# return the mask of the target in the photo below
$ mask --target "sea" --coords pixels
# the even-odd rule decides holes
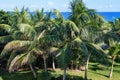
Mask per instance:
[[[120,18],[120,12],[97,12],[98,14],[102,16],[108,21],[113,21],[117,18]],[[61,12],[64,18],[67,19],[68,19],[69,15],[70,17],[70,12]],[[29,12],[33,15],[34,15],[34,12]],[[12,13],[14,12],[9,12]],[[47,13],[49,12],[44,12]]]
[[[98,14],[102,16],[108,21],[113,21],[117,18],[120,18],[120,12],[98,12]],[[61,12],[65,19],[67,19],[69,17],[70,13],[71,12]]]

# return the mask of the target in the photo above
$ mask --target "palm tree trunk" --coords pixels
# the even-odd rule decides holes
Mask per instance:
[[[91,54],[92,53],[90,53],[87,58],[86,62],[85,69],[84,79],[87,80],[88,80],[88,72],[87,74],[88,71],[88,67],[89,61]]]
[[[53,70],[55,70],[55,63],[54,58],[53,56],[52,62]]]
[[[114,64],[115,55],[112,59],[112,65],[110,71],[109,78],[113,77],[112,76]]]
[[[47,72],[47,68],[46,61],[46,57],[44,55],[43,59],[44,63],[44,68],[45,72]]]
[[[34,69],[33,70],[32,64],[29,64],[31,70],[33,74],[35,79],[37,79],[37,76]]]
[[[63,73],[63,80],[66,80],[66,68],[65,66]]]

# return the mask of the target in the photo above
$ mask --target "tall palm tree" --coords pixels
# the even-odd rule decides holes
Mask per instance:
[[[63,73],[63,80],[67,79],[66,78],[66,69],[70,61],[72,52],[72,43],[77,37],[79,33],[79,29],[77,27],[74,23],[74,22],[67,20],[68,21],[63,21],[61,25],[58,26],[60,26],[57,31],[59,31],[57,33],[59,34],[59,38],[60,37],[62,42],[59,47],[61,47],[59,49],[59,53],[57,54],[58,60],[58,62],[61,62],[59,63],[61,68],[62,68],[64,72]]]
[[[80,46],[82,53],[86,54],[86,56],[85,61],[86,59],[85,65],[86,63],[85,68],[85,80],[89,79],[87,77],[88,66],[89,60],[91,55],[95,54],[97,55],[103,53],[103,51],[97,44],[97,43],[102,41],[101,39],[102,35],[102,31],[101,28],[103,24],[105,21],[102,17],[95,12],[96,11],[92,9],[88,9],[84,4],[82,1],[83,0],[72,0],[70,3],[71,12],[70,19],[71,20],[76,24],[80,31],[79,37],[82,41],[82,44]],[[94,53],[95,52],[97,53]]]

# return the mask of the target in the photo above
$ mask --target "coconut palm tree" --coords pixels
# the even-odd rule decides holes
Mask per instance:
[[[120,49],[119,44],[119,40],[120,42],[119,37],[119,33],[120,27],[119,29],[120,21],[119,19],[115,19],[115,21],[113,22],[109,22],[109,24],[105,31],[104,32],[104,40],[105,42],[108,46],[107,51],[108,49],[108,56],[109,54],[111,61],[112,59],[112,63],[110,71],[109,78],[111,78],[113,73],[114,63],[114,61],[117,55],[119,55],[119,50],[120,52],[119,47]]]
[[[11,26],[5,24],[1,24],[1,27],[0,28],[4,29],[8,34],[9,35],[3,36],[1,37],[0,42],[5,43],[6,43],[6,44],[1,54],[2,58],[3,57],[6,55],[10,55],[10,59],[9,57],[7,65],[9,67],[12,63],[11,64],[12,60],[14,61],[14,57],[17,57],[15,56],[22,54],[20,53],[24,53],[27,54],[26,52],[28,51],[28,55],[25,56],[27,56],[31,54],[31,50],[30,52],[29,47],[32,43],[33,45],[33,42],[37,34],[37,31],[36,33],[35,29],[32,24],[28,24],[30,23],[29,21],[31,20],[28,12],[23,8],[20,14],[19,11],[15,10],[17,11],[12,15],[16,16],[14,15],[18,16],[14,19],[16,19],[15,23],[16,22],[15,24],[14,22],[12,26],[14,25],[15,27],[11,27]],[[30,66],[30,67],[33,73],[34,73],[32,68],[31,63]],[[19,58],[15,58],[15,60],[18,59],[19,59]],[[16,64],[19,66],[20,66],[20,65]],[[34,77],[36,77],[35,74]],[[30,63],[32,62],[29,62],[29,64]],[[21,63],[22,66],[23,64]],[[31,57],[30,59],[32,59]],[[29,61],[25,61],[27,62]],[[20,58],[21,59],[21,56]],[[13,69],[14,71],[14,68]]]
[[[81,36],[80,37],[82,41],[81,47],[81,51],[86,55],[85,62],[86,60],[85,65],[85,75],[84,76],[85,80],[89,79],[87,77],[88,66],[91,54],[92,55],[96,57],[98,57],[99,54],[99,57],[103,57],[103,60],[105,56],[104,52],[99,45],[97,45],[100,41],[101,43],[101,36],[102,38],[101,31],[98,30],[100,29],[94,28],[83,28],[82,33],[81,31]]]
[[[87,80],[88,62],[89,63],[90,56],[94,54],[95,55],[101,54],[100,55],[102,54],[100,53],[104,53],[102,49],[96,44],[102,41],[102,39],[101,38],[103,33],[102,32],[101,28],[103,24],[105,21],[102,17],[95,12],[96,11],[92,9],[88,9],[84,4],[82,1],[83,0],[74,0],[70,2],[70,6],[71,10],[70,20],[71,20],[76,24],[80,31],[79,37],[82,41],[82,44],[80,46],[82,53],[86,54],[85,63],[86,64],[85,67],[85,80]],[[97,53],[94,53],[95,52]]]
[[[18,19],[18,24],[16,24],[16,28],[15,29],[12,33],[12,38],[13,36],[14,40],[8,43],[3,50],[1,54],[3,58],[6,54],[11,53],[10,57],[8,61],[9,70],[12,71],[16,70],[17,69],[21,66],[25,65],[29,65],[32,71],[35,78],[36,78],[36,75],[34,69],[32,68],[32,64],[35,60],[37,58],[36,55],[41,55],[43,58],[45,71],[47,71],[47,69],[46,60],[49,55],[49,53],[54,53],[55,51],[56,50],[51,50],[54,48],[50,46],[54,45],[55,46],[59,40],[58,39],[57,35],[55,34],[54,33],[55,27],[56,27],[53,20],[49,19],[51,18],[51,13],[49,13],[49,14],[45,16],[43,20],[36,21],[35,26],[30,24],[29,25],[29,21],[27,21],[25,14],[24,15],[25,17],[21,17],[25,19],[24,20],[20,18],[20,22]],[[22,54],[20,53],[22,50]],[[23,15],[23,14],[19,14],[22,15]],[[24,10],[22,11],[24,12]],[[13,47],[10,47],[11,46]],[[20,64],[22,65],[19,65]]]
[[[31,41],[35,39],[32,37],[36,35],[36,33],[33,28],[34,27],[29,26],[31,25],[25,24],[19,24],[18,26],[18,30],[14,30],[13,33],[12,35],[11,33],[11,35],[13,39],[13,40],[9,42],[8,40],[7,43],[4,48],[1,54],[2,58],[3,57],[6,55],[10,55],[10,58],[8,60],[8,65],[6,66],[11,66],[9,65],[14,63],[11,63],[13,59],[13,61],[14,61],[14,57],[18,55],[18,54],[22,54],[19,52],[23,52],[24,54],[24,51],[29,51],[27,50],[28,46],[30,46],[33,42]],[[6,38],[5,42],[7,40]],[[15,59],[19,59],[17,58],[15,58]]]
[[[63,80],[67,79],[66,78],[66,69],[69,63],[71,58],[72,48],[72,41],[74,41],[76,39],[79,32],[79,30],[75,24],[74,23],[74,22],[67,20],[68,21],[63,21],[63,22],[60,26],[59,24],[60,28],[59,26],[57,31],[59,32],[56,32],[60,35],[58,36],[61,37],[63,43],[61,43],[59,47],[61,47],[59,49],[59,53],[57,54],[59,65],[60,63],[60,66],[63,70]]]
[[[109,52],[109,56],[111,57],[112,63],[110,71],[109,78],[111,78],[113,73],[114,63],[114,61],[117,55],[120,55],[119,51],[120,53],[120,48],[119,44],[114,43],[116,44],[112,43],[112,40],[111,42],[112,44],[113,45],[108,48]]]

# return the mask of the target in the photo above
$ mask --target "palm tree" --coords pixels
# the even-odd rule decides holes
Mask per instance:
[[[80,37],[82,41],[82,44],[80,46],[82,53],[84,53],[86,55],[85,62],[85,75],[84,76],[85,80],[89,79],[87,77],[88,66],[91,54],[92,55],[96,57],[98,57],[97,55],[99,55],[99,57],[104,57],[102,58],[106,57],[105,56],[104,52],[99,45],[97,45],[100,41],[101,43],[101,38],[99,38],[103,35],[101,35],[101,31],[100,31],[96,28],[83,28],[81,33]]]
[[[115,19],[115,21],[113,22],[109,22],[109,26],[108,26],[106,31],[104,33],[104,40],[107,45],[108,45],[108,49],[106,50],[108,50],[108,54],[110,57],[112,61],[112,63],[110,71],[109,78],[111,78],[113,73],[114,63],[114,61],[117,55],[119,55],[119,50],[120,52],[119,47],[120,49],[119,44],[119,33],[120,27],[119,29],[120,21],[119,19]],[[111,29],[109,29],[110,26]]]
[[[63,21],[61,25],[59,25],[60,27],[59,26],[57,32],[58,30],[57,34],[58,32],[59,36],[60,37],[62,42],[59,47],[61,47],[59,49],[59,53],[57,54],[58,60],[60,66],[63,70],[63,80],[67,79],[66,78],[66,69],[69,63],[71,58],[72,48],[72,41],[73,41],[77,38],[79,31],[79,30],[75,24],[74,23],[74,22],[67,20],[68,21]]]
[[[113,73],[114,63],[114,61],[117,55],[120,55],[119,51],[120,51],[119,47],[120,49],[119,44],[115,44],[113,45],[108,48],[110,57],[111,57],[112,63],[110,71],[109,78],[111,78]]]
[[[29,53],[29,50],[27,50],[28,46],[30,46],[33,42],[32,43],[33,37],[34,35],[35,37],[35,33],[32,27],[29,26],[31,25],[26,24],[22,24],[18,26],[19,30],[15,30],[12,35],[13,40],[7,43],[4,48],[1,54],[2,58],[3,57],[9,53],[11,53],[10,58],[8,60],[8,65],[6,66],[10,66],[10,64],[13,65],[15,65],[11,62],[13,62],[17,59],[19,60],[19,58],[14,58],[16,59],[13,58],[19,54],[22,54],[19,52],[23,52],[23,54],[25,50],[27,52],[28,51]],[[21,65],[18,65],[16,61],[16,64],[19,66],[23,65],[21,62]],[[11,67],[11,70],[13,68],[14,71],[14,68],[15,67]],[[30,55],[30,53],[27,55],[26,56]],[[32,67],[31,70],[33,71]],[[19,36],[19,37],[16,36],[20,35]],[[35,76],[34,76],[35,78],[37,77]],[[32,60],[31,57],[30,59]],[[15,69],[17,69],[16,67]],[[21,57],[20,58],[21,60]],[[24,63],[25,65],[25,62]],[[31,68],[31,65],[30,66]]]
[[[119,55],[119,44],[120,40],[119,37],[119,33],[120,27],[119,29],[120,21],[119,19],[115,19],[115,20],[116,21],[112,22],[105,23],[103,27],[102,26],[103,34],[104,43],[108,45],[106,49],[108,50],[108,54],[110,57],[112,61],[112,65],[110,71],[109,78],[113,77],[112,76],[113,71],[114,61],[116,56]]]
[[[82,42],[82,44],[80,46],[82,53],[86,54],[85,63],[86,64],[85,67],[85,80],[87,80],[88,62],[89,63],[90,56],[94,54],[95,55],[101,54],[100,55],[102,54],[100,53],[104,53],[102,49],[96,44],[102,41],[102,39],[101,38],[103,33],[102,32],[101,28],[102,26],[105,21],[102,17],[95,12],[95,10],[91,9],[89,9],[86,7],[82,1],[83,0],[72,0],[72,2],[70,2],[70,6],[71,10],[70,20],[71,20],[76,24],[80,31],[79,37]],[[95,52],[97,53],[94,53]]]
[[[6,43],[6,44],[1,54],[2,58],[3,57],[6,55],[10,55],[10,58],[8,60],[8,66],[7,64],[8,68],[12,63],[11,63],[13,59],[14,62],[14,57],[16,57],[16,56],[21,54],[22,52],[26,54],[26,56],[30,55],[31,53],[28,52],[32,52],[29,49],[29,47],[32,43],[33,45],[33,42],[37,34],[34,27],[30,24],[29,26],[29,23],[30,17],[28,12],[24,9],[23,8],[21,13],[20,15],[19,11],[16,10],[16,13],[12,15],[16,15],[18,16],[14,19],[18,18],[17,19],[15,22],[17,23],[13,23],[13,25],[12,26],[14,25],[15,27],[11,27],[11,26],[3,24],[0,24],[1,26],[0,28],[4,29],[9,35],[8,35],[1,37],[0,42],[5,43]],[[32,64],[30,60],[29,64],[31,69],[34,75],[34,72],[31,65]],[[21,62],[21,65],[16,64],[19,66],[23,65]],[[16,59],[20,59],[18,58],[15,58],[15,60],[17,61]],[[36,78],[35,74],[34,77]],[[31,60],[33,59],[31,58],[30,58]],[[7,54],[10,53],[12,54]],[[28,53],[26,53],[27,51]],[[21,59],[21,56],[20,58]],[[12,70],[12,67],[11,68]],[[14,68],[13,69],[14,71]]]

